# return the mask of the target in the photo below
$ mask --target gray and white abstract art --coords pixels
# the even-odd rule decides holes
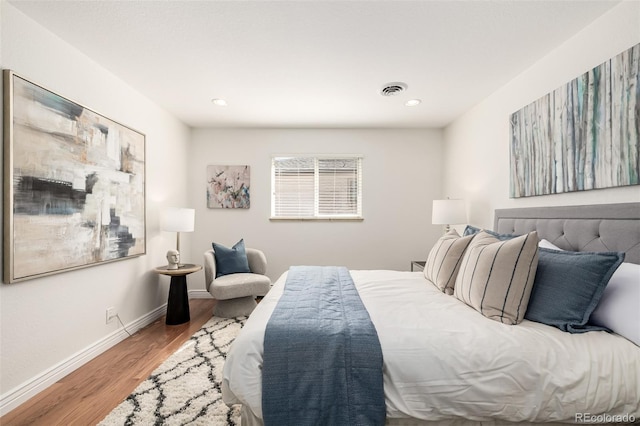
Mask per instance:
[[[5,127],[5,176],[11,184],[5,194],[5,251],[4,282],[13,282],[49,274],[144,254],[145,250],[145,139],[144,135],[28,81],[7,70],[5,74]]]
[[[510,194],[512,198],[587,190],[639,184],[640,166],[640,43],[512,114],[510,126],[511,171]]]

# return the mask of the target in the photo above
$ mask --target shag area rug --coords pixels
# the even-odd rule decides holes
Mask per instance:
[[[98,425],[103,426],[144,425],[240,425],[240,406],[227,407],[222,400],[221,390],[222,368],[231,344],[246,321],[245,317],[228,319],[212,317],[208,322],[163,363]]]

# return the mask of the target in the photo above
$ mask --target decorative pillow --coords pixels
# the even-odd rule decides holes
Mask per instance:
[[[588,324],[589,319],[600,299],[609,280],[624,258],[624,253],[604,252],[574,252],[540,248],[539,263],[534,285],[525,318],[556,327],[564,331],[578,333],[593,330],[603,330],[604,327]]]
[[[437,241],[429,253],[424,270],[424,276],[438,287],[442,291],[450,295],[454,293],[453,292],[455,281],[464,252],[474,236],[460,237],[456,230],[451,230]]]
[[[640,346],[640,264],[622,263],[614,273],[606,286],[601,299],[590,318],[590,323],[607,328]]]
[[[601,298],[588,322],[593,325],[604,327],[624,337],[640,347],[640,309],[638,308],[640,300],[640,265],[623,262],[615,271],[605,288]],[[563,250],[546,240],[541,240],[540,247]]]
[[[514,234],[501,234],[491,230],[482,229],[475,227],[471,225],[467,225],[463,233],[463,236],[474,235],[481,231],[483,231],[496,238],[499,240],[507,240],[519,236]]]
[[[216,267],[216,278],[225,275],[236,273],[250,273],[250,272],[243,239],[242,239],[231,248],[228,248],[222,245],[216,243],[212,243]]]
[[[489,318],[507,324],[517,324],[521,322],[525,314],[538,264],[538,239],[536,231],[507,240],[502,241],[481,230],[470,243],[464,255],[455,284],[454,296]]]
[[[539,247],[542,248],[557,250],[563,250],[552,243],[545,239],[541,239],[539,243]]]

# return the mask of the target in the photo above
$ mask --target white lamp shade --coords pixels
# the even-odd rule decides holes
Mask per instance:
[[[195,210],[186,208],[169,208],[163,212],[161,219],[161,228],[163,231],[178,232],[194,232],[195,214]]]
[[[432,224],[463,224],[467,222],[465,204],[464,200],[458,199],[447,199],[445,200],[433,200],[432,219]]]

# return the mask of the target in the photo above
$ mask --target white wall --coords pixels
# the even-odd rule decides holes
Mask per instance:
[[[160,308],[167,302],[168,277],[159,277],[151,271],[154,266],[166,263],[165,252],[175,244],[175,236],[159,231],[157,210],[166,205],[187,203],[186,187],[187,153],[191,130],[90,59],[43,28],[3,0],[0,4],[1,23],[0,68],[10,69],[30,80],[146,134],[147,248],[147,254],[141,257],[13,284],[0,284],[0,320],[1,324],[0,349],[0,402],[4,411],[12,408],[33,389],[43,386],[56,377],[50,377],[76,356],[117,333],[117,323],[105,325],[105,308],[116,307],[124,323],[130,323]],[[189,249],[188,236],[184,244],[186,257]]]
[[[268,259],[268,275],[274,280],[291,265],[302,264],[325,265],[343,265],[353,269],[391,269],[408,270],[411,260],[426,259],[427,253],[442,231],[441,227],[431,225],[431,200],[441,197],[442,134],[440,130],[270,129],[236,130],[195,129],[191,141],[189,182],[191,203],[196,209],[196,231],[192,241],[193,262],[202,262],[202,253],[211,247],[212,241],[231,246],[242,237],[248,246],[263,249]],[[363,154],[363,222],[332,222],[270,221],[270,170],[272,154],[295,154],[350,153]],[[206,166],[215,165],[251,165],[251,209],[207,209],[206,204]],[[204,279],[202,273],[189,283],[191,288],[204,288]]]
[[[640,2],[623,2],[537,62],[523,73],[448,126],[445,130],[445,191],[452,196],[466,199],[471,223],[484,227],[493,227],[493,209],[500,208],[559,205],[576,205],[640,201],[640,188],[636,186],[514,199],[509,199],[509,118],[510,114],[632,46],[640,42]]]

